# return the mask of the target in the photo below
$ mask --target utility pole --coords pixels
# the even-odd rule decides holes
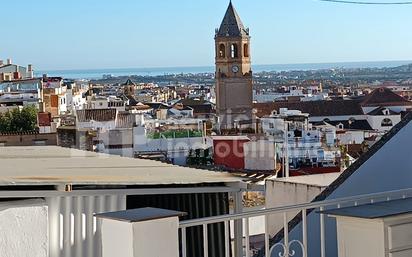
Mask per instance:
[[[289,162],[288,145],[288,123],[285,119],[284,124],[285,124],[284,133],[284,177],[289,177]]]

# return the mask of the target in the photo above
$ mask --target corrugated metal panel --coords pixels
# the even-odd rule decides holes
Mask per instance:
[[[49,207],[49,230],[50,240],[49,244],[50,250],[50,257],[80,257],[84,256],[91,257],[101,257],[101,240],[100,221],[96,220],[93,215],[97,213],[122,210],[126,209],[126,195],[103,195],[101,196],[85,196],[55,197],[47,198],[47,202]]]

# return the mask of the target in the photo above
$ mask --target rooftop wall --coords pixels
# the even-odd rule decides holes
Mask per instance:
[[[45,134],[34,133],[30,134],[0,134],[0,146],[26,146],[47,145],[57,145],[57,134],[55,133],[47,133]]]

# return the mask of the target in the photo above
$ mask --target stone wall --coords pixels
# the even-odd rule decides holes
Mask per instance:
[[[57,134],[55,133],[46,133],[42,134],[33,132],[34,133],[16,133],[4,134],[0,134],[0,146],[24,146],[45,145],[57,145]]]

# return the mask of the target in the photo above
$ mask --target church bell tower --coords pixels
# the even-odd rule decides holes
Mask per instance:
[[[216,29],[215,38],[215,48],[216,54],[215,58],[216,68],[216,94],[217,114],[219,118],[220,128],[227,129],[233,128],[235,123],[252,119],[253,88],[250,51],[250,40],[249,29],[245,28],[232,3],[230,2],[220,28]]]

